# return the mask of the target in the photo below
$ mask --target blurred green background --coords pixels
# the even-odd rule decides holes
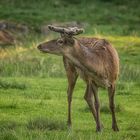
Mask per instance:
[[[140,15],[139,0],[127,1],[129,0],[40,0],[5,0],[1,0],[0,3],[0,19],[4,19],[22,23],[26,24],[29,26],[38,30],[42,24],[46,24],[56,22],[62,22],[75,21],[80,23],[81,22],[89,25],[88,30],[86,30],[87,35],[89,33],[95,34],[96,33],[108,35],[139,35],[140,25],[139,27],[140,21]]]

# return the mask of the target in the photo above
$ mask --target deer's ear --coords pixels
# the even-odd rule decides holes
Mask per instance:
[[[58,39],[57,42],[58,45],[61,46],[64,44],[64,40],[61,38],[62,39]]]

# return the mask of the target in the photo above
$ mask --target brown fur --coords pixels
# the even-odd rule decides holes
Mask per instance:
[[[119,59],[118,55],[116,51],[111,45],[109,42],[104,39],[92,38],[80,38],[78,41],[78,45],[82,45],[88,48],[90,51],[92,55],[93,56],[88,57],[87,60],[84,60],[86,64],[87,63],[91,63],[91,65],[95,68],[93,68],[97,73],[97,75],[106,79],[108,79],[110,85],[112,83],[117,79],[119,72]],[[86,55],[82,54],[83,57]]]

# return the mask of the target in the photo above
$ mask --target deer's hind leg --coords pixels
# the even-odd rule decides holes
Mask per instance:
[[[100,118],[100,103],[98,95],[98,88],[93,82],[92,85],[92,90],[94,97],[94,103],[96,111],[96,115],[97,129],[96,127],[97,131],[101,131],[101,130],[103,127],[103,125],[101,125]]]
[[[99,117],[99,112],[96,112],[96,107],[98,111],[99,109],[98,110],[99,106],[97,108],[98,101],[97,94],[97,90],[95,86],[93,90],[92,83],[87,83],[87,88],[86,89],[85,96],[84,97],[87,102],[87,104],[88,104],[94,118],[96,123],[96,130],[97,132],[101,131],[101,127]],[[96,99],[95,100],[96,106],[95,108],[94,101],[94,96]]]
[[[119,127],[118,129],[115,113],[115,105],[114,101],[115,89],[115,85],[114,84],[112,85],[108,88],[109,102],[109,106],[111,111],[112,117],[112,129],[115,131],[119,131]]]

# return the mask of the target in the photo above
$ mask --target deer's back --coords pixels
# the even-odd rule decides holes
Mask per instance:
[[[79,46],[82,45],[86,50],[82,51],[86,53],[79,52],[81,53],[79,53],[81,56],[83,63],[92,73],[93,70],[94,74],[93,79],[95,78],[95,81],[97,81],[97,84],[101,82],[101,86],[103,84],[103,85],[108,86],[107,84],[111,84],[112,83],[116,80],[119,73],[119,59],[116,49],[112,47],[110,43],[104,39],[92,38],[79,38],[78,41]],[[87,76],[88,78],[88,74],[84,74],[86,78]],[[106,83],[102,83],[102,82],[106,82]]]

